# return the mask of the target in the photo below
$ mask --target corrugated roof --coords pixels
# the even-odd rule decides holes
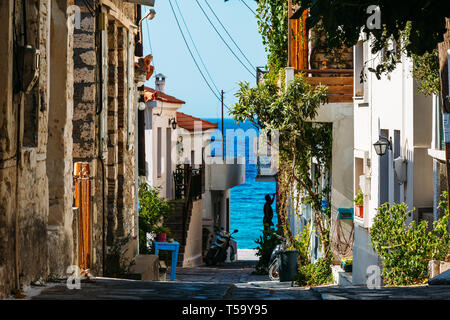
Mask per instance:
[[[195,121],[200,121],[202,126],[202,130],[217,129],[219,124],[215,123],[214,123],[198,118],[179,112],[177,112],[177,117],[176,121],[177,121],[179,127],[183,128],[189,131],[194,131],[194,125]]]
[[[178,104],[185,104],[185,101],[181,100],[169,95],[162,92],[149,87],[144,87],[144,94],[145,102],[149,101],[158,100],[164,102],[166,102]]]

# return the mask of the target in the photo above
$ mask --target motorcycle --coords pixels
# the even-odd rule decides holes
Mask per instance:
[[[226,261],[227,255],[227,251],[230,246],[230,240],[233,239],[232,234],[239,232],[235,229],[232,233],[226,232],[222,227],[220,230],[216,229],[216,238],[214,244],[211,245],[206,255],[205,260],[207,266],[215,265],[218,263],[222,263]],[[231,247],[232,253],[231,251],[230,260],[232,261],[234,260],[235,254],[233,247]]]
[[[276,234],[275,235],[276,237],[281,240],[281,243],[277,245],[276,246],[272,252],[271,257],[269,261],[269,272],[268,270],[270,280],[274,281],[275,280],[279,280],[280,276],[279,275],[279,270],[281,262],[281,252],[285,250],[286,248],[286,238],[283,237]]]

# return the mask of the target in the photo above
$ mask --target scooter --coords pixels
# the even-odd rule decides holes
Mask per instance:
[[[230,246],[230,240],[233,239],[232,234],[239,232],[237,229],[231,233],[224,231],[224,228],[216,229],[216,238],[214,243],[210,247],[205,258],[205,262],[207,266],[215,265],[218,263],[222,263],[226,261],[227,255],[227,251]],[[231,251],[230,260],[233,261],[235,257],[235,253],[233,247],[231,247],[232,253]]]
[[[276,237],[281,240],[281,243],[276,246],[272,252],[271,257],[269,261],[269,272],[268,270],[270,280],[274,281],[275,280],[279,280],[280,276],[279,275],[279,270],[281,262],[281,258],[280,256],[281,252],[285,250],[286,248],[286,238],[283,237],[276,234],[275,235]]]

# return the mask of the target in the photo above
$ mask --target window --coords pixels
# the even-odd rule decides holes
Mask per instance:
[[[384,155],[379,157],[380,164],[379,167],[379,206],[389,201],[389,163],[390,153],[389,151]],[[389,131],[384,129],[380,131],[380,135],[388,139],[389,139]]]
[[[364,95],[364,83],[362,80],[362,74],[364,71],[364,56],[363,41],[358,41],[358,42],[355,46],[354,50],[355,72],[354,78],[355,86],[355,96],[358,97],[363,97]]]
[[[172,148],[171,137],[172,131],[171,133],[171,128],[166,128],[166,180],[166,186],[167,184],[166,197],[169,199],[173,198],[172,197],[172,171],[171,173],[172,164],[171,159],[172,161],[171,154]]]
[[[161,168],[162,162],[162,158],[161,160],[162,154],[162,130],[159,126],[157,129],[157,176],[158,178],[162,176],[162,166]]]
[[[394,159],[400,157],[400,130],[394,130],[393,152]],[[394,180],[394,202],[396,203],[400,203],[400,185],[398,181]]]

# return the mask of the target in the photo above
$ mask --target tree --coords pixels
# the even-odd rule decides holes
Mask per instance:
[[[320,104],[327,102],[326,87],[322,86],[312,87],[306,83],[305,77],[301,74],[296,76],[294,80],[287,86],[278,87],[275,82],[267,79],[255,88],[251,88],[248,83],[240,83],[240,89],[236,95],[239,99],[229,112],[237,122],[250,121],[261,129],[272,130],[277,130],[279,134],[279,144],[278,197],[280,205],[278,209],[278,218],[286,237],[291,246],[296,242],[287,224],[287,214],[290,198],[295,202],[295,207],[299,208],[300,194],[304,195],[304,201],[308,201],[315,213],[314,220],[316,230],[320,236],[324,255],[328,256],[331,252],[329,248],[329,212],[323,210],[321,200],[329,198],[329,188],[319,189],[319,182],[323,174],[329,172],[331,163],[331,126],[327,123],[316,123],[311,121],[316,117]],[[318,169],[312,177],[311,175],[312,159],[316,159]]]
[[[386,42],[390,39],[400,40],[401,33],[406,27],[407,23],[411,22],[411,29],[406,50],[410,54],[422,55],[427,52],[431,53],[443,40],[443,36],[446,31],[445,18],[450,15],[450,2],[434,0],[427,1],[421,0],[332,0],[304,0],[293,18],[297,17],[306,9],[310,8],[310,15],[306,21],[308,30],[317,25],[320,21],[327,33],[329,47],[341,48],[342,43],[347,46],[352,46],[357,43],[361,31],[374,39],[372,50],[376,53],[386,46]],[[369,28],[367,22],[372,13],[366,11],[371,4],[380,7],[381,28]]]

